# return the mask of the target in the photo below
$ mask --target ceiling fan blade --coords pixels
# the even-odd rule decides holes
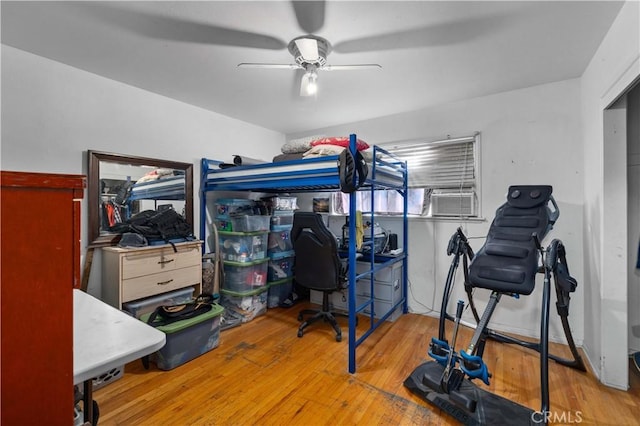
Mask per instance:
[[[236,67],[246,68],[281,69],[301,69],[304,68],[297,64],[282,64],[260,63],[239,63]]]
[[[333,44],[333,51],[341,53],[351,53],[368,52],[437,46],[446,46],[466,42],[480,37],[486,34],[494,32],[500,27],[505,25],[505,16],[490,16],[444,23],[392,33],[385,34],[344,41]]]
[[[324,71],[332,71],[349,70],[372,69],[382,69],[382,66],[378,64],[357,64],[353,65],[328,65],[318,68]]]
[[[318,41],[313,38],[300,38],[295,40],[295,43],[300,53],[305,61],[312,62],[316,62],[319,58]]]
[[[119,2],[74,2],[73,6],[80,13],[92,19],[104,22],[108,25],[112,25],[132,33],[151,38],[182,42],[244,47],[274,50],[280,50],[287,47],[287,43],[277,38],[268,35],[222,27],[190,20],[127,8],[118,5]]]
[[[317,32],[324,26],[325,12],[325,1],[292,1],[293,8],[300,28],[307,33],[311,34]]]

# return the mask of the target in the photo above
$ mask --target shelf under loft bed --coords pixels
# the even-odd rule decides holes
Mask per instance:
[[[371,267],[366,271],[356,273],[356,268],[349,268],[349,307],[349,338],[348,371],[354,374],[356,370],[356,348],[398,308],[407,313],[407,258],[406,247],[408,247],[407,208],[407,167],[405,162],[381,148],[374,146],[372,160],[368,162],[368,174],[364,183],[357,191],[370,191],[373,200],[377,190],[396,190],[404,198],[403,227],[402,233],[405,250],[402,254],[384,262],[384,265],[371,262]],[[322,157],[226,168],[220,169],[221,161],[203,158],[201,162],[201,209],[200,236],[203,241],[207,241],[207,193],[217,191],[246,191],[266,193],[326,192],[340,190],[340,175],[337,155]],[[381,268],[395,262],[402,262],[403,271],[401,283],[403,291],[403,297],[385,313],[374,316],[374,293],[362,304],[360,295],[356,306],[356,281],[361,280],[370,281],[373,289],[374,274]],[[350,264],[355,264],[356,254],[355,242],[356,238],[355,220],[350,220],[348,257]],[[367,316],[370,321],[370,328],[360,336],[356,336],[356,318],[358,314]],[[349,217],[356,217],[356,192],[350,193],[350,210]],[[350,135],[350,152],[355,153],[356,139],[355,135]],[[368,308],[370,313],[363,312]]]

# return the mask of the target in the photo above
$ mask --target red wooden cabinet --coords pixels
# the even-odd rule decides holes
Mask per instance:
[[[1,342],[0,373],[1,391],[0,423],[4,425],[29,424],[71,425],[73,421],[73,287],[80,287],[80,205],[86,184],[84,176],[1,171],[0,213],[1,231],[0,301],[1,305],[0,322]]]

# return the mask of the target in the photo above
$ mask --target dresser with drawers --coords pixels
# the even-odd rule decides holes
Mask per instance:
[[[4,171],[0,172],[0,227],[2,231],[0,269],[0,341],[1,351],[0,374],[0,424],[7,425],[31,424],[71,425],[73,421],[73,380],[74,374],[73,351],[73,288],[80,288],[80,254],[81,206],[86,180],[85,176],[75,175]]]
[[[103,301],[121,310],[123,303],[132,301],[187,287],[193,287],[195,296],[202,292],[201,284],[202,278],[202,263],[201,240],[175,244],[175,251],[172,245],[149,246],[137,248],[103,247],[102,274],[102,297]]]

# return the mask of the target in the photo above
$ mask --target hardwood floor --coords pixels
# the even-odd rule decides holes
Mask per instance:
[[[93,393],[100,406],[100,425],[438,425],[457,424],[453,419],[409,392],[402,383],[415,367],[427,360],[428,341],[437,334],[437,319],[415,314],[404,315],[394,322],[386,322],[357,349],[357,373],[352,375],[347,372],[347,326],[343,321],[343,342],[336,342],[331,327],[321,323],[310,327],[302,339],[297,337],[297,312],[305,305],[298,305],[288,309],[271,309],[247,324],[221,332],[219,347],[171,371],[160,371],[152,364],[150,370],[144,370],[140,361],[127,364],[124,377]],[[638,425],[640,409],[640,375],[635,370],[630,376],[632,388],[627,392],[612,389],[600,384],[591,372],[584,373],[561,366],[551,361],[549,365],[551,410],[559,415],[566,413],[554,424],[578,423],[600,425]],[[489,390],[535,410],[540,408],[538,354],[517,346],[488,342],[484,359],[493,375]],[[552,343],[551,352],[568,357],[568,348]],[[462,329],[459,335],[460,342],[469,342],[471,330]],[[360,328],[366,325],[362,318]]]

